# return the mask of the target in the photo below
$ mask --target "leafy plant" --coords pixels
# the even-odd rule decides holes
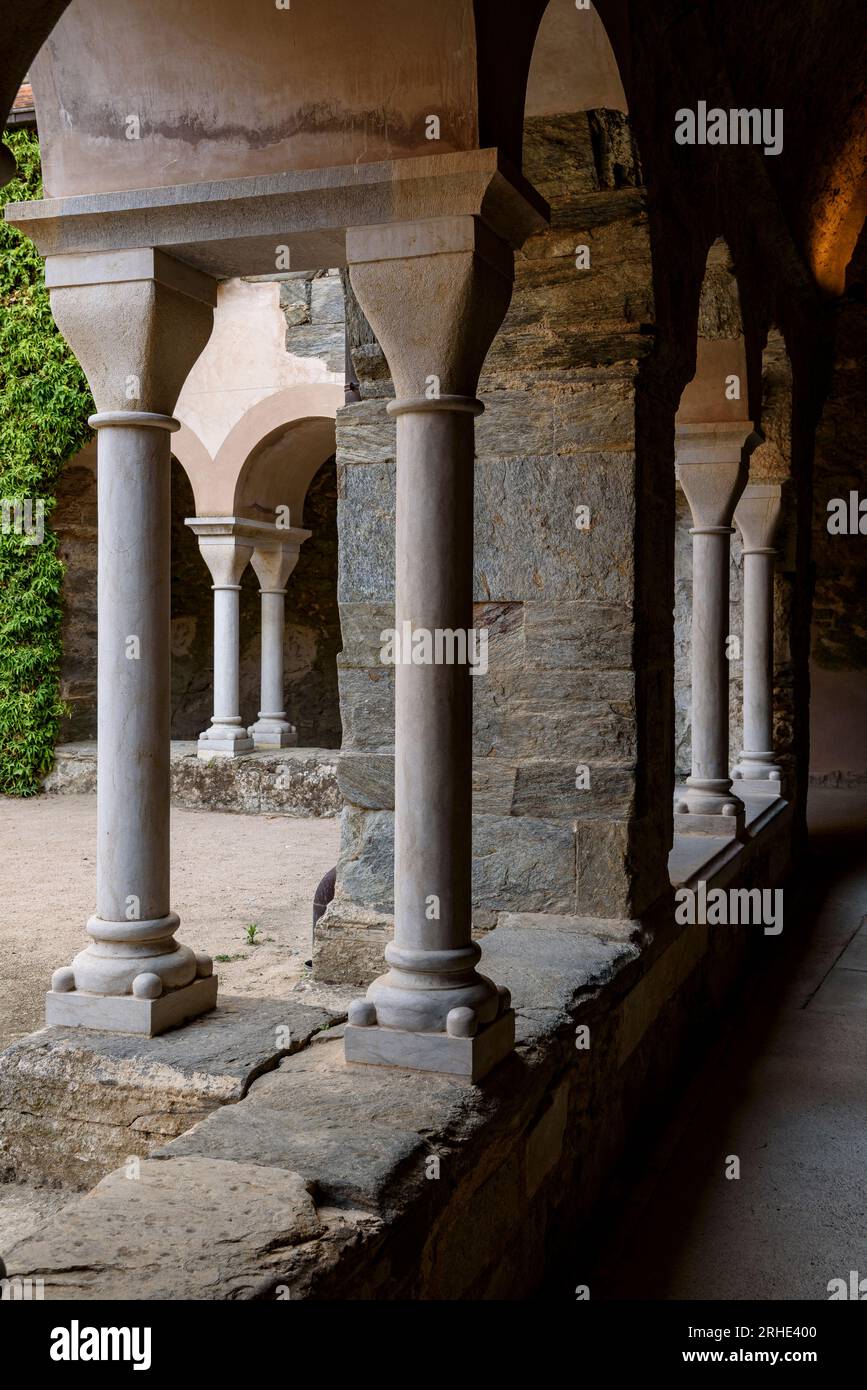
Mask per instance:
[[[91,435],[86,421],[94,406],[83,372],[52,321],[42,258],[31,242],[13,228],[0,221],[0,501],[4,502],[0,532],[0,794],[23,796],[34,794],[51,767],[61,717],[66,711],[59,694],[63,567],[51,521],[57,483],[64,461],[79,450]],[[23,130],[3,136],[18,165],[18,175],[0,191],[0,205],[42,197],[39,145],[33,132]],[[44,538],[23,533],[44,507]],[[26,527],[16,523],[16,503],[25,508]]]
[[[245,934],[245,939],[248,945],[256,945],[260,944],[259,940],[257,939],[259,935],[259,929],[257,924],[254,923],[247,926]]]

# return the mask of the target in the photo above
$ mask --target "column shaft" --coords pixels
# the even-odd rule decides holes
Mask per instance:
[[[98,723],[97,918],[124,923],[129,894],[138,897],[142,919],[159,919],[169,913],[170,679],[170,439],[167,421],[156,427],[108,425],[98,430]]]
[[[283,653],[285,614],[285,590],[272,591],[261,590],[261,708],[259,712],[259,719],[285,720],[283,681],[284,672]]]
[[[742,759],[755,758],[773,762],[773,584],[775,551],[744,551],[744,554],[743,748]]]
[[[712,531],[693,531],[692,650],[692,773],[688,785],[712,783],[706,790],[723,794],[730,789],[729,764],[729,674],[726,653],[729,619],[729,564],[731,527]]]

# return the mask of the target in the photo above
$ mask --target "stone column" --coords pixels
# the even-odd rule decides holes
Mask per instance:
[[[781,514],[781,486],[772,484],[748,484],[738,504],[734,518],[742,537],[744,564],[743,696],[743,747],[732,776],[745,782],[744,790],[759,791],[774,795],[782,794],[782,772],[773,751],[774,572],[777,553],[774,545]]]
[[[213,679],[213,713],[209,728],[201,733],[198,742],[198,756],[206,761],[215,756],[230,757],[254,751],[254,744],[242,722],[240,707],[240,580],[253,554],[254,542],[244,535],[235,517],[221,518],[193,518],[186,521],[198,536],[200,550],[213,580],[214,606]]]
[[[466,216],[353,231],[346,236],[352,286],[389,363],[398,398],[387,407],[397,421],[396,634],[468,631],[472,628],[474,417],[484,408],[474,395],[484,358],[509,304],[513,274],[513,252],[478,219]],[[349,1010],[346,1059],[456,1073],[476,1079],[513,1049],[515,1021],[507,993],[475,970],[482,952],[471,936],[471,851],[472,679],[467,662],[410,664],[404,650],[395,671],[395,934],[385,953],[389,968]]]
[[[699,831],[734,836],[743,833],[744,805],[733,793],[729,767],[729,675],[726,644],[729,633],[730,540],[734,510],[748,478],[748,457],[759,440],[748,421],[705,424],[681,424],[676,429],[676,471],[689,504],[693,521],[692,649],[692,716],[691,729],[692,769],[685,794],[678,797],[675,830],[681,832]]]
[[[296,528],[283,528],[278,539],[258,543],[253,551],[252,564],[260,583],[261,611],[261,703],[257,721],[248,731],[258,750],[278,749],[297,744],[297,731],[287,720],[284,708],[284,665],[283,661],[286,585],[297,563],[301,545],[312,533]]]
[[[169,855],[170,742],[170,433],[179,426],[170,416],[184,379],[209,337],[216,291],[212,280],[155,250],[134,250],[107,255],[50,257],[45,272],[55,319],[86,372],[99,412],[89,421],[98,434],[98,796],[96,912],[86,926],[92,942],[66,967],[55,971],[47,1003],[47,1022],[152,1035],[214,1007],[217,984],[209,956],[198,956],[174,939],[179,920],[170,908]]]

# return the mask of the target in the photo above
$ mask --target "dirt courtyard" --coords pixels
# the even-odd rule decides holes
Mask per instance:
[[[275,997],[295,989],[310,1000],[343,1001],[358,992],[314,986],[304,962],[310,959],[312,899],[318,882],[336,862],[339,844],[338,819],[297,819],[172,808],[172,908],[180,915],[179,939],[192,948],[230,959],[215,962],[222,993]],[[22,799],[0,798],[0,861],[2,865],[2,908],[0,922],[0,1048],[44,1025],[44,996],[54,969],[67,963],[87,942],[85,925],[95,906],[96,795],[67,795]],[[258,927],[255,946],[247,943],[247,928]]]

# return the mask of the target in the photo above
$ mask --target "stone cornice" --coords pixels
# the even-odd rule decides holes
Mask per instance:
[[[278,175],[70,197],[7,205],[5,219],[29,236],[46,257],[144,247],[160,248],[186,264],[216,278],[274,273],[277,247],[288,247],[291,270],[346,265],[346,230],[452,216],[475,216],[514,249],[548,224],[549,207],[533,187],[492,148],[320,169],[290,171]]]

